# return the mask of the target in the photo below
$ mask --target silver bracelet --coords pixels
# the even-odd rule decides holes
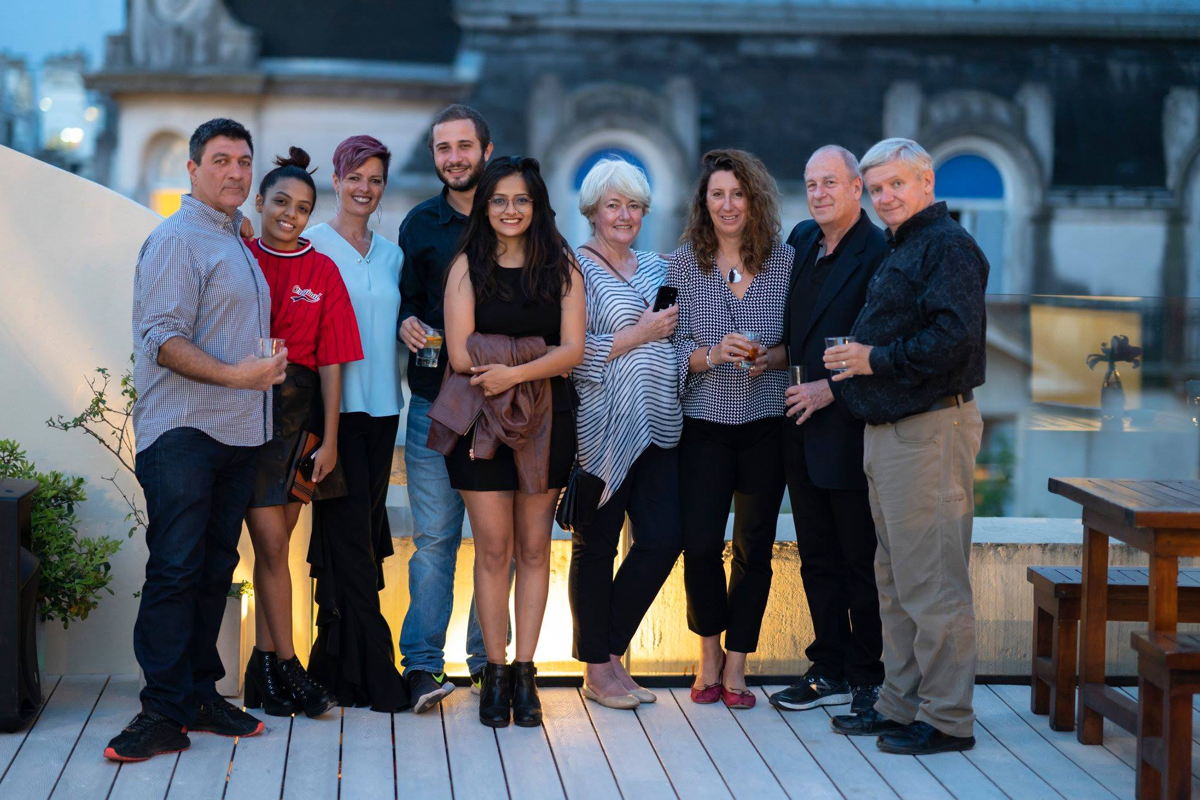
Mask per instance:
[[[711,353],[713,348],[711,345],[706,352],[705,358],[708,369],[712,369],[716,366],[711,360]]]

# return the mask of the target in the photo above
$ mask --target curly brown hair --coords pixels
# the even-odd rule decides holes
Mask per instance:
[[[778,186],[761,160],[749,152],[735,149],[720,149],[707,152],[702,159],[702,170],[691,201],[688,223],[680,239],[681,243],[690,243],[695,251],[698,265],[706,273],[712,270],[718,250],[716,234],[707,206],[708,183],[714,173],[720,171],[732,172],[747,197],[747,221],[742,235],[741,254],[743,269],[752,274],[757,273],[767,258],[773,246],[779,242],[780,221],[778,207]]]

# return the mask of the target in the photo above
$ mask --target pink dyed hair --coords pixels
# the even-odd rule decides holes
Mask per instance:
[[[348,138],[341,142],[334,151],[333,162],[334,175],[340,178],[344,177],[347,173],[356,169],[372,157],[381,158],[386,183],[391,154],[387,147],[374,137],[367,135],[357,135]]]

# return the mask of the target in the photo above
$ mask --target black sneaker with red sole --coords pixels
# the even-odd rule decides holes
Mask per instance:
[[[248,737],[260,734],[264,729],[264,724],[259,719],[219,697],[215,697],[201,701],[197,708],[195,719],[189,729],[192,733],[199,731],[234,737]]]
[[[110,741],[104,751],[105,758],[119,762],[135,762],[144,761],[156,755],[179,752],[190,747],[190,740],[186,734],[186,729],[177,722],[153,711],[142,711],[122,731]]]

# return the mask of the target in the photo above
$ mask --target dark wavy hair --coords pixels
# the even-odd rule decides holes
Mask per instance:
[[[313,193],[313,204],[315,208],[317,192],[312,176],[312,172],[307,169],[311,161],[309,154],[300,147],[291,146],[287,157],[277,156],[274,161],[275,167],[265,175],[260,183],[258,194],[265,198],[268,190],[278,181],[291,178],[297,179],[307,184]]]
[[[524,178],[529,196],[533,200],[531,224],[526,232],[525,265],[522,273],[528,295],[546,303],[558,303],[569,287],[573,265],[566,240],[557,230],[546,186],[537,159],[525,157],[499,157],[488,163],[476,188],[466,228],[460,241],[459,251],[467,256],[468,272],[477,302],[493,297],[511,301],[507,288],[496,280],[500,244],[488,216],[488,204],[501,180],[517,173]]]
[[[761,160],[749,152],[735,149],[711,150],[702,157],[702,170],[691,202],[688,223],[680,239],[681,243],[690,243],[695,251],[699,268],[706,273],[712,270],[718,250],[716,234],[707,205],[708,182],[715,172],[724,171],[732,172],[745,194],[747,201],[747,218],[742,237],[741,254],[743,268],[750,273],[757,273],[765,262],[773,246],[779,242],[780,218],[778,208],[778,187]]]

